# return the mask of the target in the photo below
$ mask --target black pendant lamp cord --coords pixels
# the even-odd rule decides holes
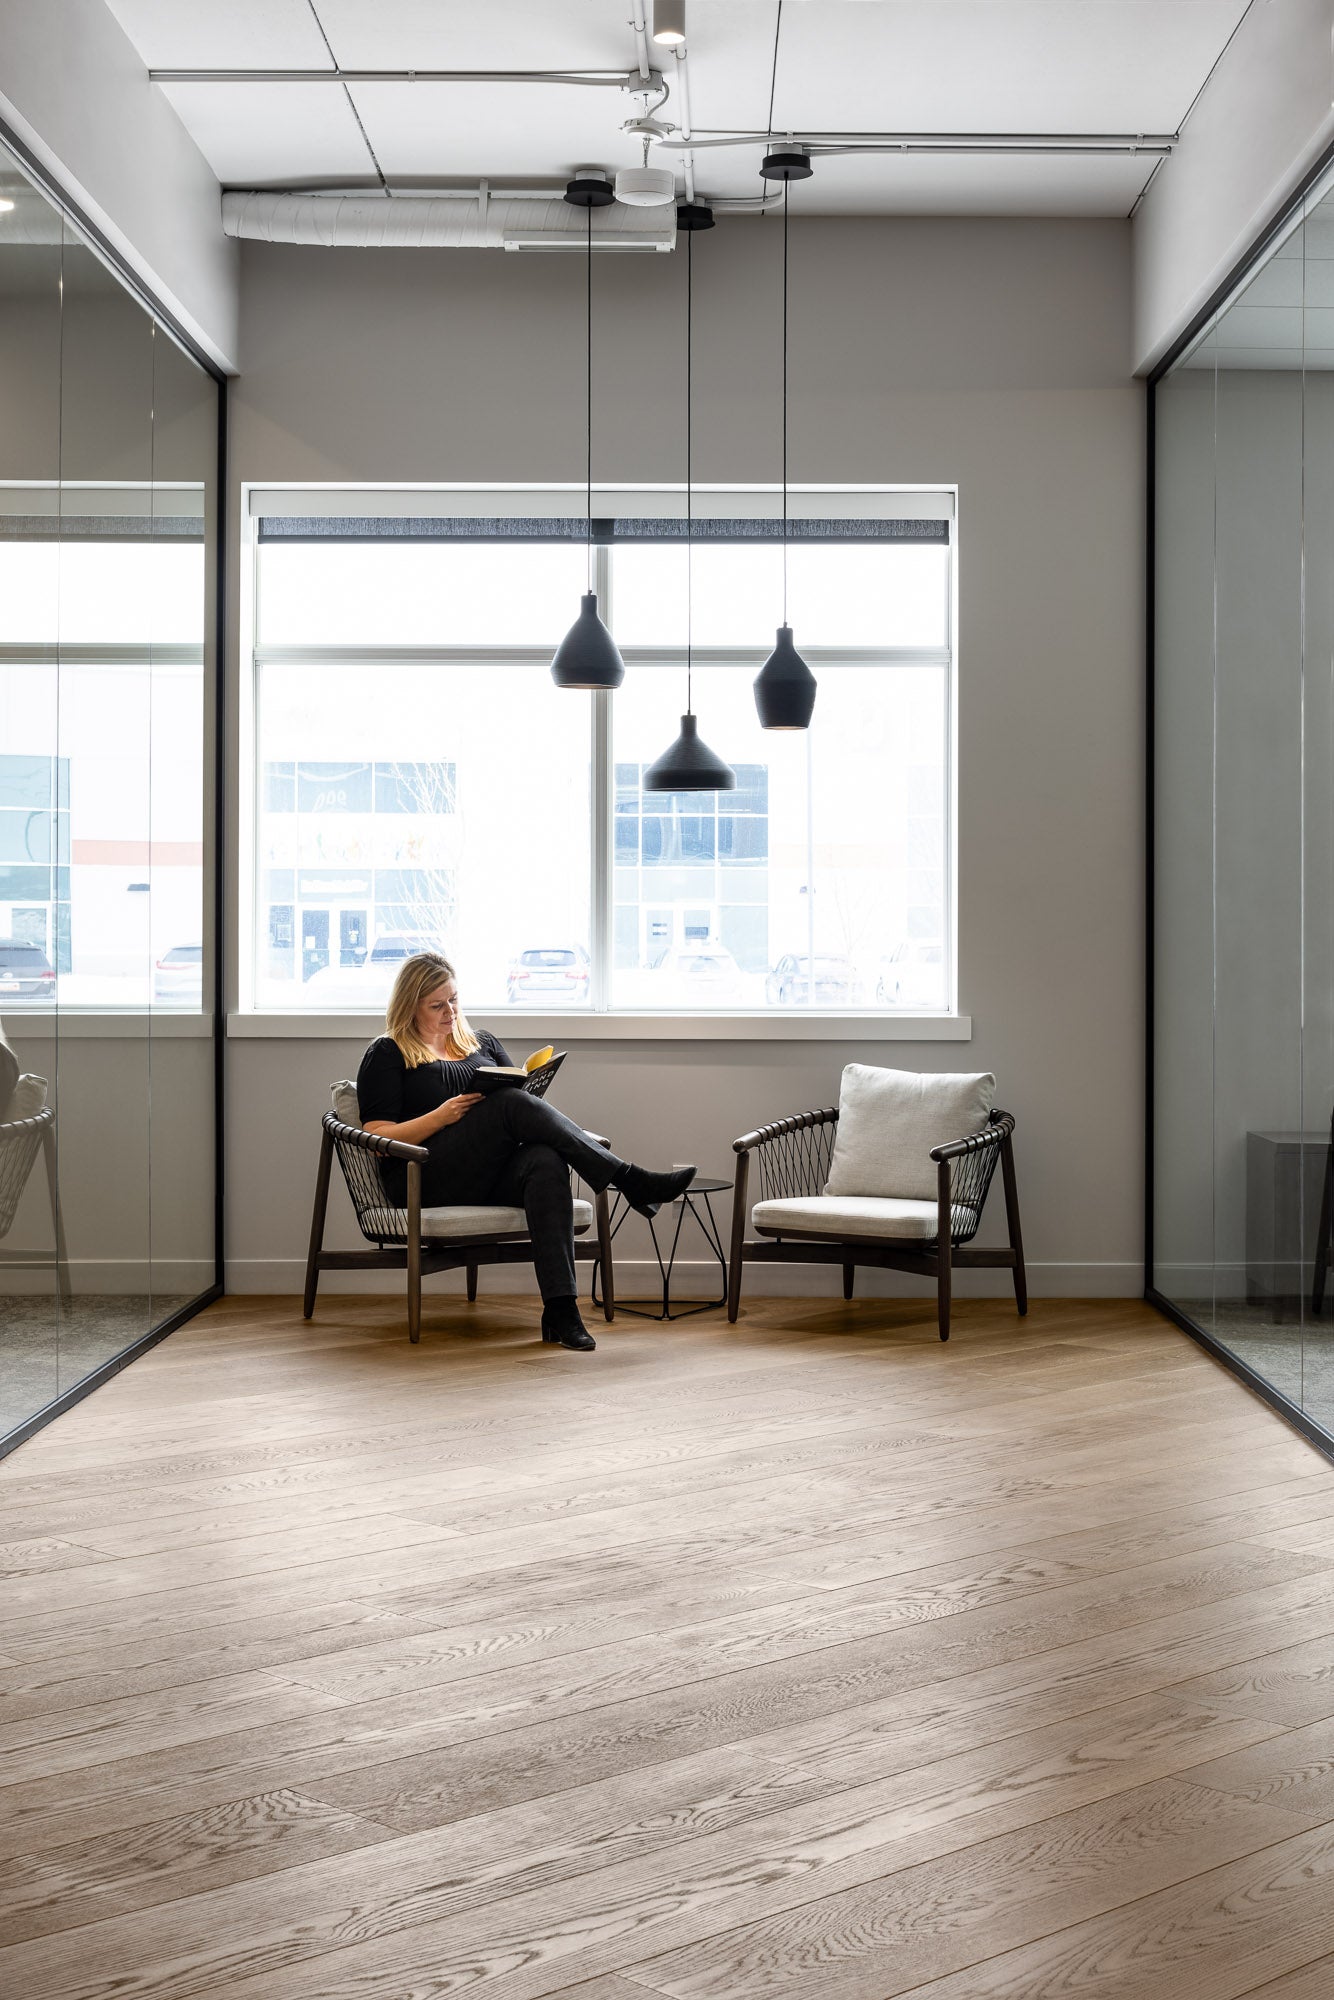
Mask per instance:
[[[587,369],[586,386],[587,467],[586,474],[586,528],[587,588],[592,592],[594,581],[593,570],[591,492],[592,478],[592,210],[591,203],[586,209],[587,227],[586,286]]]
[[[787,587],[788,555],[788,201],[790,184],[786,179],[783,184],[783,289],[782,312],[782,518],[783,570],[783,625],[788,623]]]
[[[693,533],[692,486],[693,283],[693,230],[687,232],[687,349],[686,428],[687,618],[687,714],[692,713],[693,643]]]

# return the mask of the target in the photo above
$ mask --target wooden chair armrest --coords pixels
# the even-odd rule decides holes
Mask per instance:
[[[979,1131],[958,1140],[933,1147],[930,1152],[930,1159],[937,1164],[966,1156],[991,1147],[998,1147],[1014,1130],[1015,1120],[1011,1114],[993,1110],[987,1125]]]
[[[349,1126],[339,1121],[333,1112],[326,1112],[322,1120],[323,1127],[336,1141],[382,1157],[411,1162],[425,1163],[429,1157],[428,1149],[367,1132],[363,1128]]]
[[[733,1143],[734,1153],[744,1155],[763,1145],[793,1132],[837,1121],[839,1114],[837,1108],[829,1108],[797,1114],[772,1122],[736,1139]]]

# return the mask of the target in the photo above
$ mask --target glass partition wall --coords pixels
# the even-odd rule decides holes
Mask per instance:
[[[1308,1428],[1334,1439],[1334,1272],[1328,1279],[1334,1076],[1334,198],[1327,173],[1284,221],[1226,300],[1154,389],[1151,1291]]]
[[[7,1047],[0,1049],[0,1451],[210,1294],[216,1282],[213,729],[220,387],[4,147],[0,146],[0,1022]]]

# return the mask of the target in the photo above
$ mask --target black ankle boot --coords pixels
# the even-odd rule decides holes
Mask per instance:
[[[573,1296],[548,1300],[544,1305],[542,1317],[542,1339],[544,1343],[558,1344],[574,1350],[587,1351],[595,1348],[596,1342],[583,1325],[577,1301]]]
[[[651,1219],[663,1204],[674,1200],[689,1187],[698,1170],[693,1166],[682,1167],[671,1172],[654,1172],[628,1162],[618,1175],[614,1184],[624,1196],[628,1204],[640,1214]]]

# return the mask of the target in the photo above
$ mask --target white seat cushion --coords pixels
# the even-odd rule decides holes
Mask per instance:
[[[931,1148],[967,1137],[985,1126],[994,1099],[995,1077],[990,1073],[915,1073],[851,1063],[843,1070],[837,1131],[825,1194],[931,1202],[937,1193],[937,1169],[930,1158]]]
[[[758,1233],[769,1235],[815,1231],[841,1238],[861,1237],[888,1240],[933,1241],[937,1234],[938,1209],[936,1201],[828,1195],[767,1201],[754,1205],[751,1223]],[[954,1210],[954,1231],[959,1235],[965,1211],[957,1205]]]
[[[445,1239],[466,1239],[528,1232],[526,1217],[521,1208],[503,1206],[451,1205],[422,1208],[422,1238]],[[372,1234],[404,1236],[407,1225],[406,1210],[387,1207],[367,1211],[362,1218],[364,1228]],[[594,1214],[592,1204],[576,1199],[573,1203],[573,1228],[576,1235],[585,1233],[593,1226]]]

